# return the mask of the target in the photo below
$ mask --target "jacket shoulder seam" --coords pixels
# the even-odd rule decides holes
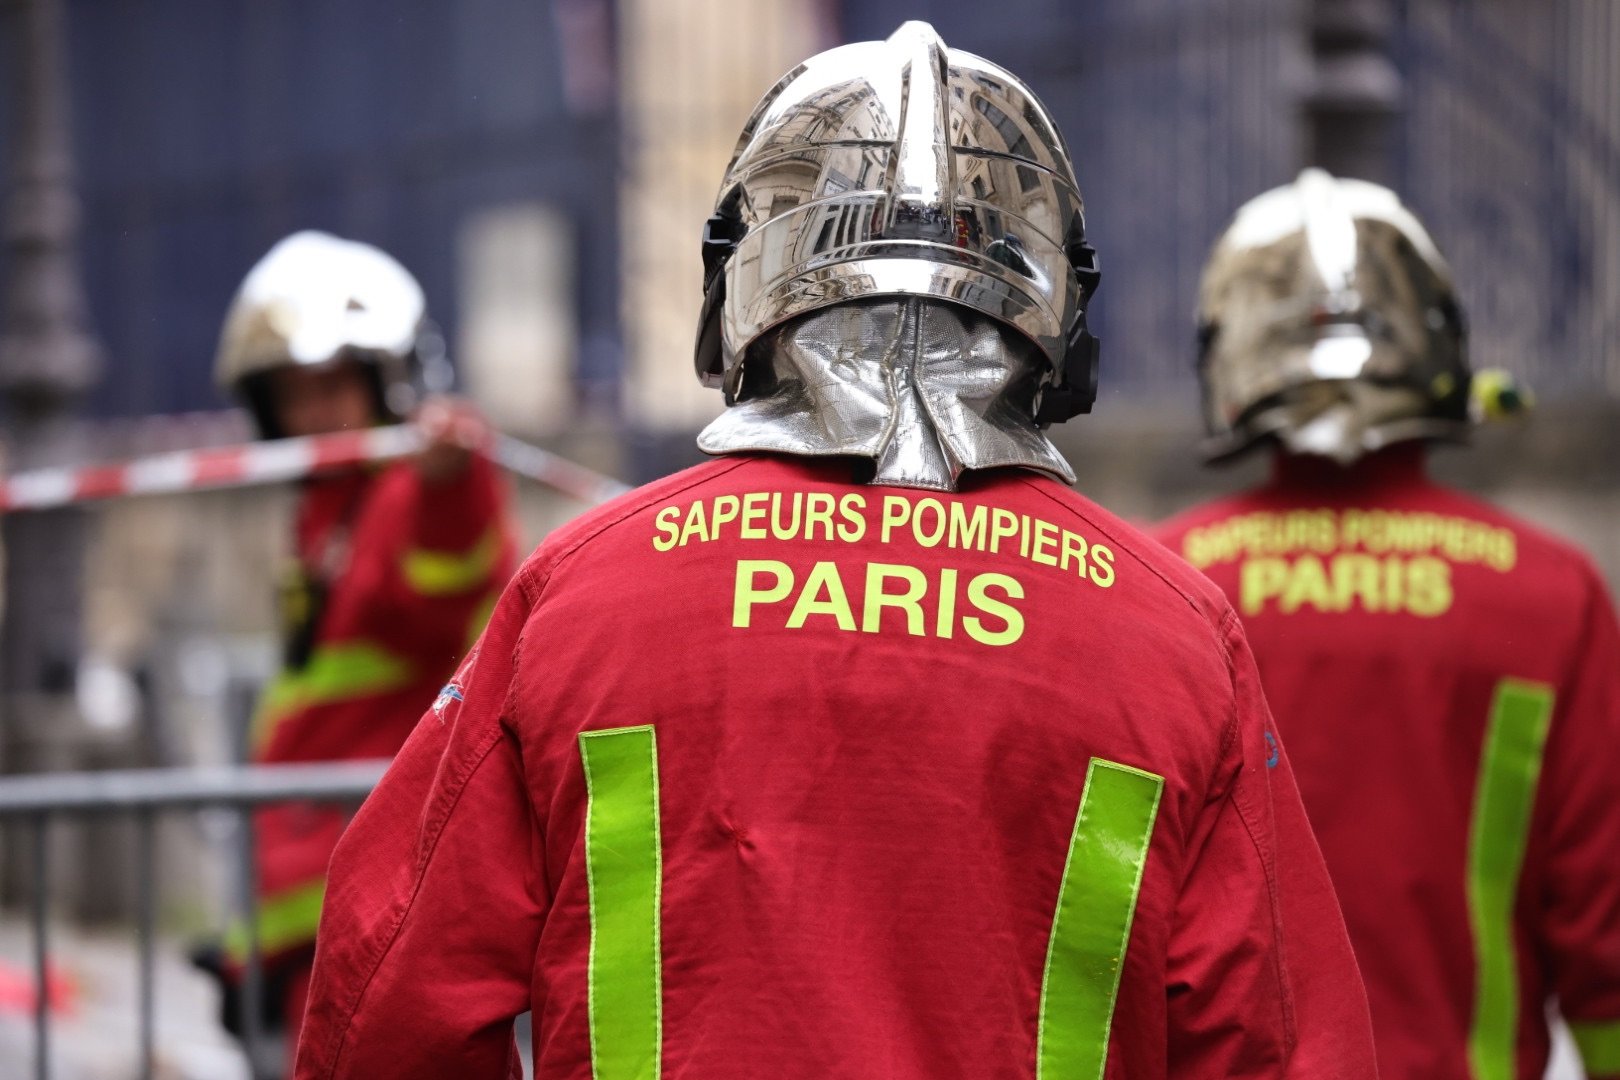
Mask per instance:
[[[1227,620],[1235,617],[1228,604],[1222,601],[1223,612],[1220,627],[1216,625],[1194,597],[1184,588],[1173,581],[1163,572],[1132,550],[1130,556],[1159,580],[1188,606],[1206,629],[1230,668],[1232,660],[1222,637]],[[1045,498],[1077,517],[1116,545],[1120,545],[1120,539],[1112,530],[1085,513],[1082,508],[1065,503],[1042,485],[1028,478],[1020,478],[1021,482]]]
[[[659,491],[655,498],[652,485],[637,490],[637,497],[629,500],[618,512],[595,524],[565,546],[562,550],[542,559],[534,559],[524,567],[520,575],[519,585],[532,608],[537,605],[551,576],[561,564],[603,533],[627,520],[661,498],[675,496],[723,475],[741,466],[747,459],[737,459],[721,463],[711,471],[706,471],[667,491]]]

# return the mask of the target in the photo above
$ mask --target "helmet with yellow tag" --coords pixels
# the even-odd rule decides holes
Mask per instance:
[[[1210,461],[1229,459],[1262,442],[1275,441],[1288,452],[1325,456],[1346,464],[1392,443],[1415,439],[1462,439],[1470,423],[1470,375],[1464,323],[1448,266],[1424,228],[1392,191],[1378,185],[1308,169],[1293,183],[1262,194],[1243,206],[1215,247],[1203,274],[1199,296],[1199,360]]]

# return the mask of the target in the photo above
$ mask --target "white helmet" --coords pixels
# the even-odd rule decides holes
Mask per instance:
[[[253,411],[265,437],[281,434],[268,398],[267,376],[282,367],[322,365],[345,359],[359,360],[373,373],[379,418],[397,420],[409,413],[419,397],[424,364],[443,364],[442,341],[425,317],[425,302],[419,283],[397,261],[376,247],[315,231],[300,231],[278,242],[246,276],[227,313],[216,358],[216,380],[222,389],[235,394]]]

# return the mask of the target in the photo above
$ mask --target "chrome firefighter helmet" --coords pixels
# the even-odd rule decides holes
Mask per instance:
[[[443,381],[443,341],[426,318],[423,292],[414,277],[397,261],[376,247],[315,231],[301,231],[279,241],[248,273],[228,310],[216,357],[215,378],[222,390],[236,394],[254,414],[262,434],[269,438],[281,434],[270,400],[268,380],[273,372],[286,367],[323,365],[349,359],[360,361],[373,378],[379,420],[400,420],[415,406],[423,388],[424,372]]]
[[[1204,271],[1199,294],[1199,361],[1210,461],[1226,460],[1270,438],[1290,452],[1330,457],[1346,464],[1394,442],[1415,439],[1461,439],[1468,428],[1470,375],[1465,329],[1448,266],[1421,224],[1389,189],[1365,181],[1333,178],[1319,169],[1306,169],[1294,183],[1268,191],[1244,205],[1216,245]]]
[[[696,371],[706,384],[724,388],[729,404],[746,395],[743,373],[748,348],[774,327],[818,309],[866,298],[920,296],[965,306],[1018,331],[1038,348],[1045,366],[1028,412],[1041,425],[1089,411],[1096,394],[1097,341],[1086,330],[1086,306],[1100,278],[1094,253],[1085,240],[1082,202],[1067,147],[1045,109],[1019,78],[976,56],[947,48],[928,23],[908,21],[886,40],[847,45],[816,55],[793,69],[762,98],[741,134],[704,234],[705,294],[696,350]]]

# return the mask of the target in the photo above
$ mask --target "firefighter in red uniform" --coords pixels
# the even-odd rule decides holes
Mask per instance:
[[[699,437],[717,460],[640,489],[560,529],[524,564],[449,694],[425,718],[336,851],[298,1067],[300,1078],[517,1077],[512,1018],[533,1009],[535,1077],[871,1080],[1277,1077],[1368,1080],[1374,1073],[1366,1004],[1336,903],[1285,762],[1267,738],[1267,711],[1237,619],[1209,582],[1064,485],[1073,475],[1040,428],[1090,408],[1096,358],[1083,307],[1098,279],[1071,164],[1046,112],[1018,79],[910,22],[890,37],[812,57],[771,90],[746,126],[704,238],[707,281],[696,367],[733,405]]]
[[[412,460],[311,480],[303,488],[296,517],[296,552],[284,587],[285,667],[264,697],[252,733],[251,759],[258,762],[300,762],[387,757],[397,752],[419,713],[433,701],[480,630],[514,563],[502,484],[489,459],[475,451],[484,427],[467,406],[441,398],[417,406],[424,364],[437,336],[425,321],[422,291],[406,269],[375,247],[305,231],[279,242],[247,276],[227,316],[218,357],[218,380],[248,405],[265,437],[316,435],[400,422],[410,415],[424,431],[427,447]],[[256,941],[266,961],[272,1017],[279,1012],[295,1044],[329,858],[348,815],[334,809],[290,804],[263,810],[256,818],[259,900]],[[238,969],[249,945],[247,927],[237,927],[227,942],[228,967]]]
[[[1470,373],[1449,271],[1423,228],[1386,188],[1311,171],[1243,207],[1212,255],[1201,287],[1204,398],[1214,460],[1267,444],[1274,454],[1273,480],[1260,489],[1196,509],[1165,526],[1160,537],[1226,590],[1242,617],[1342,902],[1370,998],[1384,1080],[1526,1080],[1543,1076],[1548,1058],[1547,1004],[1554,999],[1571,1025],[1592,1077],[1620,1078],[1620,679],[1620,640],[1604,583],[1583,553],[1511,516],[1432,482],[1425,474],[1426,441],[1460,437],[1468,426]]]

